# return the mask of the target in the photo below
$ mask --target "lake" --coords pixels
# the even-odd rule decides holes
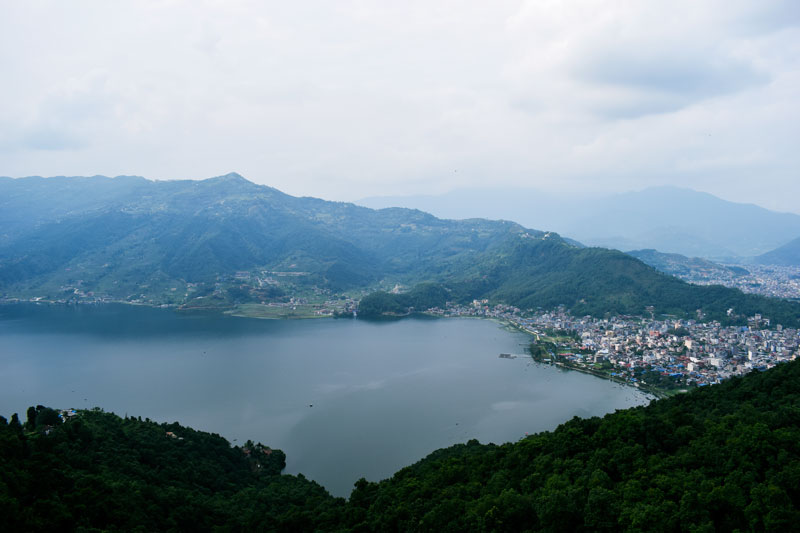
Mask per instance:
[[[385,322],[342,319],[279,321],[229,317],[217,314],[187,314],[161,309],[122,305],[78,306],[0,305],[0,413],[7,418],[16,411],[24,421],[26,407],[39,404],[60,408],[89,408],[98,406],[121,415],[142,416],[161,422],[177,422],[201,430],[218,433],[237,444],[252,439],[287,452],[287,473],[300,473],[321,483],[335,495],[347,496],[358,477],[378,481],[436,449],[475,438],[483,442],[514,442],[527,434],[551,429],[574,416],[593,416],[648,402],[650,397],[637,390],[587,375],[533,362],[523,355],[529,336],[488,320],[415,318]],[[521,355],[514,359],[498,358],[501,352]]]

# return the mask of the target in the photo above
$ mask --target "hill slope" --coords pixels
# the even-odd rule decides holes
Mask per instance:
[[[634,259],[616,251],[581,247],[555,234],[526,229],[512,222],[472,219],[459,221],[439,219],[421,211],[395,208],[375,210],[344,203],[293,197],[271,188],[254,184],[235,173],[202,181],[153,182],[139,178],[52,178],[0,179],[0,219],[11,221],[0,243],[0,296],[66,301],[103,298],[133,302],[203,305],[287,300],[301,290],[362,290],[379,286],[433,282],[447,285],[448,292],[437,293],[460,302],[481,296],[525,308],[567,306],[577,313],[642,313],[649,304],[662,312],[693,314],[698,309],[708,310],[714,317],[725,317],[724,311],[733,306],[739,314],[759,313],[787,326],[800,322],[800,305],[743,295],[732,289],[693,287],[664,275]]]
[[[711,276],[716,277],[725,277],[747,275],[748,271],[741,267],[730,267],[697,257],[687,257],[680,254],[668,253],[663,253],[653,249],[644,249],[625,252],[662,272],[684,279],[700,279]]]
[[[255,185],[236,174],[201,181],[154,182],[136,178],[34,178],[0,180],[0,218],[10,221],[0,243],[0,293],[56,296],[63,290],[82,289],[124,300],[145,291],[150,298],[175,286],[182,295],[187,283],[215,284],[222,277],[232,277],[236,272],[260,269],[302,273],[303,282],[337,289],[366,286],[388,275],[410,276],[427,271],[457,257],[482,252],[507,235],[523,228],[508,223],[479,220],[461,222],[443,221],[419,211],[396,209],[376,211],[348,204],[292,197],[269,187]]]
[[[404,294],[395,295],[376,293],[361,300],[360,311],[365,317],[388,313],[401,314],[411,305],[418,311],[435,306],[443,307],[446,301],[465,303],[475,299],[487,298],[526,309],[549,308],[564,305],[576,315],[589,314],[602,317],[605,313],[643,315],[649,305],[656,313],[694,317],[697,310],[702,310],[706,317],[728,323],[744,323],[745,317],[760,313],[778,323],[794,327],[800,325],[800,304],[743,293],[739,290],[716,286],[696,286],[664,274],[628,255],[614,250],[571,246],[554,234],[546,234],[540,238],[529,238],[523,233],[468,264],[459,264],[438,276],[439,289],[435,290],[430,286]],[[732,307],[735,311],[730,317],[727,312]]]
[[[800,237],[799,237],[776,249],[761,255],[755,258],[756,263],[767,265],[794,266],[800,266]]]
[[[800,215],[774,212],[754,205],[729,202],[706,193],[674,187],[658,187],[604,197],[572,195],[556,195],[534,190],[458,190],[439,196],[368,198],[359,202],[370,207],[385,207],[389,205],[421,208],[438,216],[453,218],[485,217],[512,220],[526,226],[555,231],[589,245],[609,247],[621,250],[654,248],[664,252],[678,253],[693,257],[716,258],[749,257],[769,251],[800,235]]]
[[[480,445],[475,441],[438,451],[380,484],[360,484],[351,496],[350,504],[364,507],[364,520],[372,530],[465,531],[673,531],[794,530],[800,517],[800,493],[797,481],[800,470],[800,363],[792,362],[761,374],[753,374],[681,396],[597,418],[571,420],[550,433],[544,433],[502,446]]]
[[[84,528],[161,530],[390,531],[791,531],[800,520],[800,362],[796,361],[669,399],[591,419],[573,419],[557,429],[498,446],[474,441],[437,451],[379,483],[359,480],[348,502],[330,497],[320,486],[301,477],[279,475],[284,456],[257,443],[232,448],[223,438],[172,424],[160,424],[88,410],[47,432],[51,410],[42,407],[29,409],[30,426],[0,418],[0,524],[5,530],[46,531]]]
[[[238,530],[265,530],[279,525],[286,530],[309,530],[309,524],[327,528],[342,521],[337,511],[343,502],[330,496],[321,486],[300,476],[280,475],[286,461],[283,452],[250,442],[241,447],[233,447],[219,435],[196,431],[176,423],[162,424],[105,413],[99,410],[83,411],[62,424],[52,408],[29,408],[28,422],[23,426],[13,416],[10,423],[0,416],[0,510],[0,527],[5,531],[73,531],[83,529],[161,531],[209,531],[221,525]]]

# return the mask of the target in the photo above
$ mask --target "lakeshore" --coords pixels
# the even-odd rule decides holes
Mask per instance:
[[[33,304],[60,307],[68,307],[116,305],[167,310],[192,315],[196,313],[238,318],[278,321],[285,320],[290,321],[338,317],[330,312],[329,308],[314,304],[296,302],[292,304],[242,304],[231,306],[188,307],[184,306],[123,301],[117,302],[66,302],[38,299],[31,302],[16,300],[1,302],[6,304],[19,305]],[[540,337],[541,333],[522,318],[511,307],[500,305],[490,309],[483,304],[478,314],[473,307],[465,309],[454,309],[447,313],[434,309],[401,316],[386,317],[391,321],[416,317],[478,319],[501,324],[510,331],[517,331],[526,335],[532,342]],[[548,364],[563,370],[573,370],[649,393],[658,398],[666,397],[686,391],[688,387],[677,387],[663,388],[617,376],[610,368],[591,368],[580,362],[571,360],[567,357],[558,358],[557,354],[549,361],[534,357],[527,348],[524,354],[539,364]],[[353,317],[348,313],[340,317],[347,319]]]
[[[577,372],[565,372],[521,358],[502,361],[496,354],[518,352],[530,337],[488,320],[440,320],[415,316],[400,320],[251,320],[218,313],[175,313],[172,309],[110,304],[106,306],[56,306],[25,304],[0,306],[0,364],[9,386],[0,390],[0,403],[8,415],[38,404],[89,409],[96,405],[112,411],[167,422],[179,420],[199,429],[219,433],[231,441],[258,440],[287,452],[287,473],[302,473],[340,495],[349,494],[353,482],[362,476],[374,482],[440,448],[474,439],[498,443],[517,441],[527,433],[551,430],[573,417],[590,417],[649,402],[649,396],[631,387],[622,388]]]
[[[679,394],[691,389],[719,383],[725,379],[757,370],[762,371],[795,359],[800,355],[800,330],[784,327],[759,314],[747,318],[747,326],[724,326],[716,321],[670,317],[615,316],[603,318],[573,316],[562,307],[553,311],[523,312],[515,307],[501,304],[490,306],[488,300],[475,301],[470,305],[449,305],[444,309],[434,308],[427,311],[434,316],[451,317],[473,316],[503,320],[533,337],[530,350],[534,359],[587,373],[650,391],[659,396]]]

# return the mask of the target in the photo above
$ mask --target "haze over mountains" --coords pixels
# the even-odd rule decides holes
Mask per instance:
[[[663,272],[685,279],[691,279],[702,275],[729,276],[740,276],[748,274],[747,270],[741,267],[721,265],[705,259],[695,257],[691,258],[680,254],[664,253],[651,249],[629,251],[628,254]]]
[[[800,236],[800,215],[774,212],[754,205],[729,202],[709,194],[675,187],[657,187],[635,192],[605,196],[558,195],[523,189],[509,190],[458,190],[439,196],[375,197],[359,200],[359,204],[374,208],[397,206],[419,208],[440,217],[459,219],[478,217],[509,219],[524,225],[554,231],[588,245],[609,247],[621,250],[649,249],[695,257],[729,260],[748,258],[766,253]]]
[[[797,238],[776,249],[761,255],[755,258],[756,263],[768,265],[793,266],[800,266],[800,237]]]
[[[473,219],[460,221],[439,219],[421,211],[398,208],[375,210],[350,204],[290,196],[270,187],[253,184],[236,173],[206,180],[157,182],[135,177],[49,178],[0,179],[0,222],[4,222],[0,246],[0,296],[54,300],[73,299],[76,295],[146,303],[192,304],[197,303],[267,302],[306,289],[369,291],[398,284],[434,283],[414,293],[417,305],[435,306],[482,297],[524,308],[566,306],[578,314],[641,313],[650,305],[657,311],[692,315],[698,309],[724,320],[728,308],[735,308],[737,317],[760,312],[786,324],[798,321],[798,305],[754,296],[719,287],[696,287],[660,273],[636,259],[614,250],[579,247],[553,233],[545,233],[510,222]],[[276,271],[290,276],[291,283],[264,284],[259,276]],[[405,307],[402,302],[392,301],[389,311]]]
[[[307,273],[307,281],[336,289],[371,284],[387,274],[433,268],[431,263],[481,251],[511,230],[522,231],[515,224],[477,220],[466,223],[445,222],[418,211],[394,209],[376,211],[350,204],[289,196],[269,187],[257,185],[234,173],[208,180],[156,182],[136,177],[0,179],[0,210],[4,229],[0,241],[0,283],[50,288],[82,280],[83,284],[117,294],[135,290],[144,278],[151,284],[208,282],[225,275],[258,267]]]

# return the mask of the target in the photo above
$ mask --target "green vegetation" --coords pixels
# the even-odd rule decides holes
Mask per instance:
[[[287,304],[279,305],[243,304],[238,306],[229,313],[234,316],[269,319],[298,319],[319,318],[323,316],[320,314],[321,308],[319,305],[311,305],[307,304],[297,305],[291,305]],[[324,316],[333,316],[331,312]]]
[[[441,292],[448,295],[448,300],[464,304],[476,299],[488,299],[493,302],[509,304],[523,309],[554,308],[564,304],[575,316],[590,315],[601,317],[609,314],[645,315],[648,306],[652,306],[655,313],[695,318],[697,310],[701,310],[706,318],[726,324],[746,324],[746,317],[759,313],[771,319],[771,323],[794,327],[800,326],[800,303],[763,297],[719,286],[695,286],[659,272],[638,260],[620,252],[597,248],[579,248],[570,245],[552,233],[545,238],[513,238],[471,262],[462,262],[440,277]],[[408,305],[405,294],[390,295],[384,294],[377,300],[368,300],[371,314],[386,312],[401,314]],[[736,312],[730,316],[726,312],[732,307]]]
[[[622,252],[578,246],[552,233],[543,233],[506,221],[438,219],[420,211],[396,208],[373,210],[350,204],[289,196],[269,187],[256,185],[235,174],[202,181],[153,182],[139,178],[69,178],[0,180],[0,297],[69,302],[109,300],[202,308],[232,308],[246,304],[285,303],[305,292],[354,293],[400,284],[417,287],[403,294],[379,293],[363,300],[360,316],[401,315],[451,302],[466,303],[477,297],[526,309],[553,308],[563,304],[576,315],[643,314],[647,305],[659,312],[692,317],[699,308],[710,318],[733,323],[758,313],[786,326],[800,326],[800,303],[774,300],[720,287],[696,287],[663,274]],[[727,309],[735,308],[735,316],[727,317]]]
[[[667,329],[666,335],[673,335],[677,337],[687,337],[691,335],[688,329],[682,326],[680,327]]]
[[[222,437],[173,424],[160,424],[133,418],[123,418],[97,410],[80,412],[69,420],[50,427],[41,416],[55,411],[40,406],[34,409],[35,421],[22,427],[14,416],[10,424],[0,417],[0,528],[6,531],[59,531],[92,530],[162,531],[167,530],[208,531],[217,526],[225,526],[226,530],[293,530],[328,529],[342,521],[342,500],[332,498],[321,486],[300,476],[280,475],[286,461],[283,452],[250,442],[241,447],[232,447]]]
[[[401,316],[415,311],[422,312],[434,307],[444,308],[451,294],[439,284],[431,283],[422,283],[415,286],[410,292],[394,294],[381,291],[365,296],[359,303],[359,315],[363,317],[377,317],[383,315],[394,315]]]
[[[283,453],[249,442],[243,447],[232,447],[221,437],[172,424],[161,424],[94,411],[82,411],[74,418],[51,428],[43,419],[50,410],[41,406],[29,410],[25,428],[16,415],[0,422],[0,524],[8,531],[119,529],[131,530],[418,531],[792,531],[800,519],[800,361],[635,408],[618,411],[601,418],[573,419],[553,431],[533,435],[515,443],[482,445],[474,440],[436,452],[379,483],[358,481],[348,502],[329,496],[320,486],[301,477],[279,475],[284,463]]]
[[[574,419],[555,430],[502,446],[480,445],[475,441],[441,450],[380,484],[363,484],[354,491],[350,501],[363,502],[364,520],[372,530],[489,531],[673,531],[794,530],[798,519],[800,458],[800,363],[791,363],[762,374],[735,378],[723,384],[598,418]]]
[[[713,273],[717,276],[723,276],[727,274],[733,274],[738,276],[750,274],[747,270],[741,267],[721,265],[708,260],[696,257],[689,257],[674,253],[663,253],[653,249],[644,249],[625,252],[629,255],[638,259],[664,273],[680,277],[693,276],[700,272],[707,274]]]
[[[373,286],[383,278],[422,281],[451,262],[485,252],[508,235],[523,231],[517,224],[487,220],[445,221],[415,210],[399,209],[372,210],[351,204],[293,197],[269,187],[256,185],[235,174],[201,181],[154,182],[138,178],[69,178],[1,180],[0,185],[0,296],[73,301],[84,301],[96,298],[154,303],[188,304],[193,307],[228,307],[241,303],[276,301],[315,286],[337,292]]]

